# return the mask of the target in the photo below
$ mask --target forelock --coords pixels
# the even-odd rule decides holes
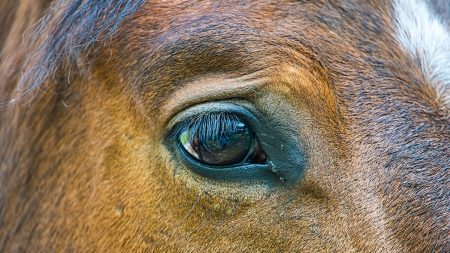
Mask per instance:
[[[57,0],[52,3],[44,17],[39,21],[28,40],[28,54],[23,67],[23,74],[18,85],[18,93],[20,97],[28,94],[40,87],[46,80],[54,76],[60,69],[77,68],[84,63],[80,58],[99,46],[107,43],[114,33],[119,25],[128,17],[136,12],[145,0]]]

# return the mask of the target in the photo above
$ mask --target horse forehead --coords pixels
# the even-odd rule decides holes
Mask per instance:
[[[158,27],[164,32],[156,32],[161,40],[153,44],[159,52],[155,55],[159,57],[157,66],[161,67],[165,61],[169,63],[177,62],[172,58],[183,51],[183,57],[200,60],[216,55],[211,53],[220,49],[223,54],[219,57],[222,61],[224,55],[242,53],[242,62],[263,59],[255,54],[246,54],[254,49],[259,51],[261,44],[258,40],[267,41],[265,36],[283,34],[288,38],[294,38],[295,42],[310,44],[305,47],[309,49],[316,49],[315,54],[330,54],[348,50],[363,51],[375,60],[377,50],[368,50],[364,48],[381,48],[381,50],[396,51],[397,56],[411,59],[415,66],[409,66],[397,57],[391,59],[385,54],[377,60],[390,64],[399,61],[404,69],[411,68],[410,73],[423,82],[421,89],[426,86],[434,90],[437,97],[447,106],[450,102],[450,78],[449,35],[448,30],[429,2],[414,0],[381,1],[374,4],[370,1],[356,1],[344,0],[335,2],[321,1],[301,1],[295,2],[271,1],[249,2],[243,1],[238,4],[220,3],[205,1],[195,8],[187,6],[185,1],[150,3],[146,5],[149,10],[148,22],[167,23]],[[198,57],[201,52],[206,57]],[[198,22],[192,24],[192,18]],[[323,28],[324,25],[328,27],[329,31]],[[329,50],[321,49],[328,46]],[[239,59],[232,55],[232,59]],[[388,73],[395,76],[397,73]],[[145,23],[145,19],[139,21]],[[315,25],[318,29],[312,29]],[[135,36],[143,38],[147,36]]]
[[[341,0],[339,4],[322,1],[260,1],[256,2],[248,1],[243,1],[238,4],[222,3],[217,3],[210,1],[204,1],[198,6],[183,6],[184,1],[168,3],[164,2],[152,3],[147,4],[142,18],[138,18],[135,23],[127,27],[131,32],[136,31],[135,36],[127,36],[134,38],[150,38],[151,43],[147,43],[151,49],[146,52],[155,52],[160,67],[166,61],[173,64],[173,56],[178,54],[191,59],[202,59],[215,56],[212,52],[221,51],[221,58],[226,54],[233,54],[232,58],[236,59],[236,55],[242,56],[244,61],[258,61],[269,56],[269,51],[262,55],[255,54],[255,52],[261,53],[268,47],[309,50],[316,50],[310,54],[326,54],[320,47],[330,48],[330,44],[335,45],[333,51],[351,47],[347,42],[355,38],[360,38],[365,34],[364,27],[375,27],[378,31],[383,26],[378,19],[380,14],[370,10],[373,6],[365,2]],[[345,26],[356,20],[360,24],[359,28]],[[147,24],[146,29],[135,29],[135,27],[141,27]],[[159,24],[155,26],[148,25],[153,22]],[[370,44],[375,40],[364,40]],[[329,25],[329,29],[323,28]],[[366,37],[375,36],[371,34]]]

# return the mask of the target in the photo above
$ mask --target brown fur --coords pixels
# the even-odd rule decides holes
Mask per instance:
[[[435,97],[431,87],[414,62],[402,53],[394,38],[390,1],[147,1],[138,12],[120,26],[110,43],[91,54],[78,56],[87,59],[93,65],[76,73],[69,86],[65,67],[46,81],[33,97],[10,105],[0,115],[0,252],[108,252],[201,251],[222,252],[294,251],[307,252],[449,252],[449,188],[450,134],[449,113]],[[293,133],[293,138],[303,141],[308,159],[307,172],[296,186],[269,189],[253,186],[213,182],[190,173],[165,144],[168,123],[175,114],[192,105],[213,100],[247,101]],[[0,1],[0,21],[9,19],[14,12],[16,19],[1,24],[0,94],[3,101],[17,97],[16,89],[28,49],[21,43],[24,32],[46,12],[46,1]]]

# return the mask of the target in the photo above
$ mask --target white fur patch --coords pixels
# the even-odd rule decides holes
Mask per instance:
[[[415,59],[418,61],[423,72],[435,89],[438,97],[444,104],[445,107],[450,107],[450,36],[449,31],[441,20],[431,9],[427,4],[425,0],[395,0],[394,4],[396,36],[403,49]]]

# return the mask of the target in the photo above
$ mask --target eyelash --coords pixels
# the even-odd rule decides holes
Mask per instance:
[[[198,138],[199,141],[213,140],[217,140],[226,132],[234,132],[238,130],[240,125],[243,121],[236,115],[232,113],[222,113],[213,112],[211,113],[205,113],[191,118],[184,121],[175,127],[175,131],[173,132],[172,137],[176,139],[182,132],[188,131],[189,141],[193,141],[194,138]]]

